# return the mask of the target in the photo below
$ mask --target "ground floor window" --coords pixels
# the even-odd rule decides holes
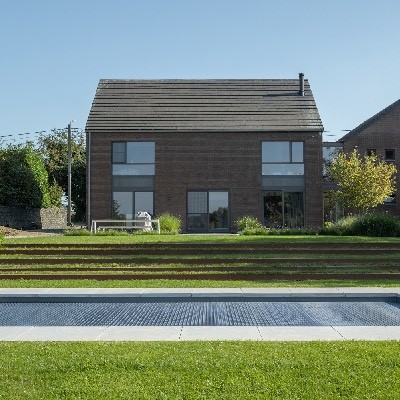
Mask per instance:
[[[264,191],[263,195],[264,215],[264,223],[266,227],[273,228],[283,228],[281,227],[295,228],[304,226],[304,205],[303,192],[288,191],[280,190],[275,190],[273,191]]]
[[[187,191],[187,231],[206,231],[227,230],[229,227],[229,191],[214,191]]]
[[[138,212],[143,211],[147,211],[152,217],[154,214],[154,191],[113,191],[113,219],[134,219]]]

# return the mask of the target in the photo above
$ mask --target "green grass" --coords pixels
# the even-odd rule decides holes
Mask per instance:
[[[53,236],[5,239],[4,244],[19,243],[58,244],[62,243],[71,244],[77,243],[90,244],[100,243],[109,244],[115,244],[120,243],[124,244],[147,243],[244,243],[284,243],[288,242],[297,243],[372,243],[376,242],[385,243],[400,243],[400,238],[380,238],[345,236],[312,236],[308,235],[300,236],[249,236],[227,235],[130,235],[126,236]]]
[[[268,281],[259,280],[255,281],[243,280],[182,280],[164,279],[134,280],[105,280],[83,279],[55,280],[41,280],[29,279],[7,280],[0,280],[0,288],[222,288],[259,287],[351,287],[355,286],[360,287],[400,287],[400,280],[389,280],[385,281],[374,279],[366,279],[358,280],[352,279],[340,280],[336,279],[306,280],[297,281],[289,280],[280,280]]]
[[[161,274],[157,279],[123,280],[97,280],[79,279],[79,275],[92,272],[90,271],[44,271],[40,272],[54,275],[68,273],[76,275],[73,279],[51,280],[20,279],[16,280],[0,280],[0,287],[170,287],[264,287],[303,286],[321,287],[344,286],[400,286],[400,279],[381,281],[375,279],[345,280],[332,279],[295,281],[291,280],[231,280],[163,279],[161,275],[169,272],[157,271]],[[259,237],[227,235],[131,235],[129,236],[61,236],[7,239],[5,243],[42,244],[71,244],[82,243],[89,248],[91,244],[102,244],[106,248],[118,243],[126,244],[157,243],[162,250],[163,244],[172,243],[199,244],[219,244],[230,243],[239,244],[246,243],[250,249],[252,244],[261,243],[275,243],[279,244],[296,243],[327,243],[343,243],[343,248],[349,243],[371,243],[371,248],[376,242],[400,243],[400,238],[338,237],[318,236],[275,236]],[[327,266],[325,262],[315,264],[304,262],[298,267],[287,262],[281,263],[274,262],[264,269],[262,264],[257,264],[258,272],[263,273],[350,273],[399,272],[392,267],[385,264],[385,257],[399,257],[399,253],[390,253],[374,256],[376,260],[375,266],[386,265],[384,270],[375,270],[359,264],[356,269],[350,269],[340,266],[340,258],[362,258],[371,257],[360,255],[341,255],[340,251],[323,254],[299,254],[294,250],[288,250],[286,254],[260,253],[256,248],[252,254],[229,254],[225,255],[217,254],[195,254],[197,259],[208,258],[220,259],[219,265],[230,265],[223,262],[224,258],[233,258],[237,259],[259,257],[263,258],[286,257],[304,258],[309,257],[329,260],[329,264],[338,263],[336,267]],[[2,265],[3,268],[13,268],[12,259],[27,258],[35,259],[32,269],[19,272],[25,274],[35,273],[34,269],[44,265],[39,260],[47,258],[61,258],[65,260],[65,264],[53,265],[57,268],[68,267],[68,258],[80,259],[85,258],[99,258],[104,261],[115,257],[106,255],[98,255],[70,256],[66,255],[52,256],[48,255],[38,256],[22,255],[16,250],[15,254],[9,255],[0,255],[2,259],[6,258],[10,259],[10,264]],[[195,256],[176,255],[138,255],[137,258],[147,258],[153,261],[143,266],[150,267],[185,266],[185,258],[192,258]],[[162,264],[156,262],[161,256],[163,260],[171,258],[180,259],[182,263],[172,264]],[[115,267],[128,266],[128,264],[104,263],[97,265],[102,267],[111,266]],[[124,274],[124,271],[100,271],[94,273],[101,274],[108,274],[113,273]],[[134,263],[135,256],[116,255],[117,258],[128,258]],[[230,271],[207,271],[207,273],[219,275]],[[195,271],[184,271],[196,275],[200,273]],[[79,267],[84,265],[71,264],[70,267]],[[97,264],[85,265],[95,268]],[[241,271],[232,269],[233,274]],[[136,271],[147,275],[150,271],[143,272]],[[235,267],[242,266],[238,262]],[[393,260],[388,263],[393,266]],[[169,271],[173,274],[181,273]],[[285,266],[291,269],[280,268]],[[133,270],[126,273],[135,273]]]
[[[308,399],[398,399],[400,391],[400,341],[388,342],[360,342],[258,343],[252,342],[108,343],[0,343],[0,399],[48,399],[220,399]]]

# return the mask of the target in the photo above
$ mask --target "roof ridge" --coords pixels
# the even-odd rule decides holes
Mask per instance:
[[[388,113],[394,108],[398,105],[400,105],[400,99],[396,100],[396,101],[377,113],[363,122],[344,136],[337,141],[344,141],[366,128],[372,124],[377,120]]]

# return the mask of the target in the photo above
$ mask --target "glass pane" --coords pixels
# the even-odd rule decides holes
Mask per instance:
[[[188,214],[194,214],[207,213],[207,192],[203,191],[204,192],[199,192],[195,191],[197,192],[188,192],[188,203],[187,207],[188,211]]]
[[[229,197],[227,191],[219,192],[209,191],[209,229],[215,229],[228,228],[228,205]]]
[[[155,171],[154,164],[120,164],[116,164],[114,165],[113,166],[113,175],[155,175]]]
[[[112,161],[115,163],[125,163],[125,143],[121,142],[116,142],[112,143],[112,153],[113,151],[112,157]]]
[[[135,192],[135,216],[136,216],[138,212],[143,211],[148,212],[152,217],[154,213],[153,198],[154,192]]]
[[[207,230],[208,228],[207,219],[208,215],[206,214],[188,214],[187,219],[187,229],[190,230]]]
[[[132,215],[133,205],[133,192],[113,192],[113,219],[133,219],[133,213]]]
[[[391,161],[395,160],[395,150],[393,149],[386,149],[385,152],[385,160],[391,160]]]
[[[284,227],[294,228],[303,227],[304,225],[304,215],[303,196],[303,192],[284,192]]]
[[[289,142],[274,142],[268,141],[262,143],[262,162],[290,162]]]
[[[282,191],[269,191],[264,193],[264,226],[271,228],[281,228],[283,223],[282,206]]]
[[[337,157],[342,150],[342,147],[332,146],[323,146],[323,176],[325,181],[332,181],[332,178],[329,176],[327,168],[331,166],[332,165],[332,161]]]
[[[155,163],[155,142],[127,142],[127,163],[133,163],[137,164],[146,163]]]
[[[292,142],[292,162],[298,162],[302,163],[303,161],[303,142]]]
[[[150,189],[148,190],[154,189],[154,176],[132,176],[114,175],[112,181],[114,190],[127,189],[134,189],[132,188],[141,189]]]
[[[262,175],[304,175],[304,164],[263,164],[262,167]]]

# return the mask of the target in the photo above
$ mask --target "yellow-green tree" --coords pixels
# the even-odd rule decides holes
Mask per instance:
[[[332,164],[329,168],[329,172],[338,185],[338,189],[335,193],[338,200],[342,207],[348,207],[356,210],[357,212],[364,213],[382,203],[395,192],[395,175],[397,171],[395,166],[381,160],[374,155],[362,157],[354,150],[351,154],[341,153],[333,160]]]

